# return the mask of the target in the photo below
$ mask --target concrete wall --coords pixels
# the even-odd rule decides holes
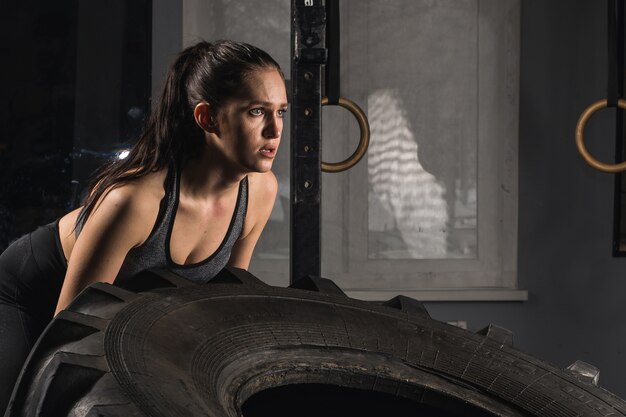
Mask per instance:
[[[611,257],[613,202],[613,176],[595,171],[584,163],[574,146],[574,129],[580,112],[594,101],[606,97],[607,69],[607,7],[605,1],[591,0],[522,0],[520,129],[519,158],[519,250],[518,269],[520,286],[529,291],[529,301],[522,303],[430,303],[428,308],[434,318],[445,320],[467,320],[470,328],[476,331],[492,321],[515,332],[515,346],[562,368],[579,359],[601,368],[600,385],[622,397],[626,397],[626,361],[624,355],[626,345],[626,282],[626,259]],[[614,134],[614,110],[605,110],[588,122],[588,148],[597,158],[609,162],[613,160]]]

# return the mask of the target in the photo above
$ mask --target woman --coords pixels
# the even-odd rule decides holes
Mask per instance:
[[[84,205],[50,224],[18,239],[0,257],[0,412],[6,408],[15,381],[29,350],[53,315],[67,307],[80,291],[95,282],[122,282],[141,270],[154,267],[164,267],[197,282],[206,282],[226,265],[247,268],[255,245],[270,215],[278,185],[271,169],[280,140],[287,103],[284,77],[278,64],[266,53],[250,45],[226,41],[212,43],[202,42],[183,50],[169,70],[162,95],[143,133],[126,159],[111,163],[96,176]]]

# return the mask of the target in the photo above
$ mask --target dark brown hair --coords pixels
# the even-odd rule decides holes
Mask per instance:
[[[99,199],[107,191],[173,164],[179,166],[192,156],[198,154],[203,142],[203,133],[194,120],[194,108],[200,102],[207,102],[215,109],[220,109],[229,99],[238,95],[245,86],[245,80],[248,75],[256,70],[275,69],[284,77],[279,65],[271,56],[262,50],[249,44],[231,41],[217,41],[213,43],[202,41],[183,50],[168,70],[162,93],[138,140],[125,159],[115,160],[103,166],[94,176],[84,202],[84,208],[78,217],[76,225],[83,224],[90,215]]]

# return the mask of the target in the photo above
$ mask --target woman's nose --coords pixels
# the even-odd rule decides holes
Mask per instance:
[[[282,131],[282,119],[275,115],[270,115],[267,120],[263,133],[264,137],[269,138],[276,138],[280,136]]]

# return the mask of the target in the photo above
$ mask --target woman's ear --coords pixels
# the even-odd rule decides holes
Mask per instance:
[[[197,104],[194,110],[194,117],[197,124],[200,128],[206,132],[211,133],[217,133],[217,124],[215,121],[211,107],[208,103],[202,102]]]

